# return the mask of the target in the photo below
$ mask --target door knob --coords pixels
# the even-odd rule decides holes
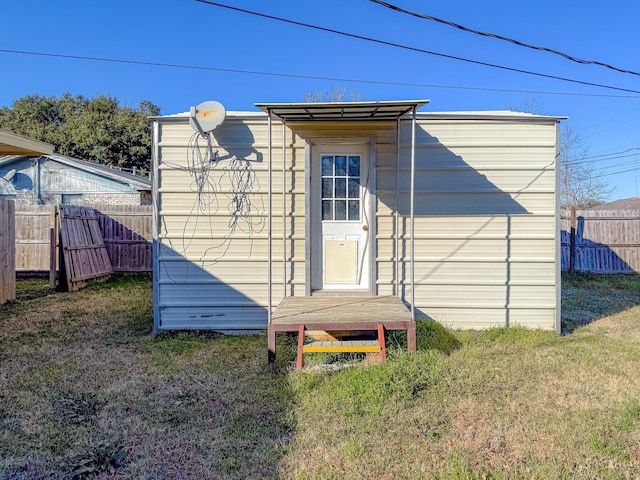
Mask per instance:
[[[368,225],[363,225],[362,229],[365,231],[368,231],[369,229]]]

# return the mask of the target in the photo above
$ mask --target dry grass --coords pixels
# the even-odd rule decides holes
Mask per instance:
[[[169,479],[236,478],[329,479],[333,478],[544,479],[640,478],[640,298],[637,277],[574,276],[567,278],[564,301],[565,335],[516,328],[452,333],[434,323],[421,323],[418,330],[419,353],[410,355],[392,347],[386,365],[367,362],[332,371],[310,370],[297,373],[291,370],[292,349],[282,348],[281,364],[271,369],[266,363],[265,336],[227,337],[199,332],[151,335],[151,290],[148,278],[122,277],[70,294],[50,292],[42,281],[20,282],[19,300],[0,309],[0,479],[113,478]],[[402,343],[402,338],[390,337],[389,344]]]
[[[48,292],[49,296],[32,295],[33,291],[23,287],[17,302],[4,306],[0,312],[0,478],[15,479],[68,478],[277,478],[278,464],[292,430],[291,399],[285,375],[266,366],[263,337],[227,338],[203,333],[151,335],[151,286],[148,278],[123,277],[71,294]]]

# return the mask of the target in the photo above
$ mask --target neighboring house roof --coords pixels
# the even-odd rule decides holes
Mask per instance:
[[[629,197],[631,198],[621,199],[592,207],[591,210],[640,210],[640,197]]]
[[[25,137],[6,130],[0,130],[0,155],[29,155],[52,154],[55,146],[43,142]]]
[[[151,182],[148,178],[125,172],[109,166],[90,162],[58,154],[50,154],[41,156],[60,163],[112,179],[129,185],[134,189],[140,191],[151,190]],[[10,156],[0,157],[0,168],[4,167],[27,157],[27,155],[16,155]]]

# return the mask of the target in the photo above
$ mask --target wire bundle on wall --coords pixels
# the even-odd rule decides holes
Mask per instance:
[[[259,233],[264,228],[265,220],[257,207],[252,200],[250,194],[261,189],[256,173],[251,167],[251,161],[234,155],[222,164],[217,148],[209,132],[195,132],[188,141],[186,167],[164,162],[168,166],[188,172],[193,179],[189,187],[190,191],[196,194],[195,198],[183,226],[181,248],[176,248],[170,240],[173,249],[187,259],[187,251],[197,236],[201,217],[208,223],[209,239],[221,238],[220,242],[207,247],[196,261],[201,267],[217,263],[228,251],[231,241],[237,230],[247,235],[252,245],[254,233]],[[216,228],[213,222],[214,218],[218,217],[223,203],[227,208],[229,221],[223,235],[216,235]],[[179,283],[187,283],[189,276],[189,263],[187,263],[186,277]],[[207,259],[210,253],[219,250],[215,258]],[[246,255],[251,257],[251,245]],[[220,195],[225,195],[222,201]]]

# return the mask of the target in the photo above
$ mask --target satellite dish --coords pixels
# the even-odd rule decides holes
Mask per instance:
[[[190,111],[189,122],[192,129],[203,134],[207,133],[217,128],[224,122],[226,113],[223,105],[216,101],[207,101],[200,104],[196,107],[191,107]]]
[[[15,176],[16,172],[16,169],[11,169],[1,178],[3,178],[8,181],[12,181],[10,180]]]

